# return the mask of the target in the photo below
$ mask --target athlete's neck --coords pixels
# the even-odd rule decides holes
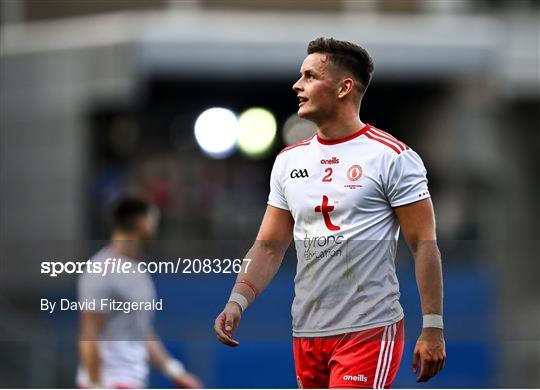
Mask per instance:
[[[140,254],[141,248],[141,242],[139,238],[136,234],[132,234],[120,231],[114,231],[111,238],[110,246],[115,252],[122,256],[128,257],[134,260],[136,260]]]
[[[320,138],[324,140],[335,140],[345,138],[357,132],[366,125],[360,120],[359,115],[351,118],[343,118],[338,120],[334,120],[318,124],[318,128],[317,133]]]

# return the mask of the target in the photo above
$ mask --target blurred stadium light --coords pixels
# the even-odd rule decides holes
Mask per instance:
[[[283,140],[286,145],[290,145],[295,144],[310,137],[316,130],[316,125],[312,122],[305,119],[299,118],[296,114],[292,114],[285,122],[283,126],[282,132]]]
[[[238,120],[235,113],[228,109],[215,107],[208,109],[201,113],[195,122],[194,131],[195,137],[203,152],[213,158],[221,159],[228,157],[234,152],[238,138]]]
[[[240,150],[246,155],[253,158],[260,158],[266,155],[270,152],[270,148],[276,137],[277,127],[276,120],[272,112],[264,108],[256,107],[248,109],[241,114],[239,118],[239,129],[238,146]]]

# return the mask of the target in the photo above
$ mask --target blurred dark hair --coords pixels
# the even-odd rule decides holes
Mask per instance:
[[[356,82],[359,91],[362,95],[367,88],[370,82],[372,73],[374,69],[374,64],[368,52],[360,46],[350,42],[337,40],[330,38],[320,37],[308,43],[307,54],[319,53],[328,54],[331,62],[336,66],[341,69],[351,73]]]
[[[146,201],[138,197],[131,195],[124,195],[115,202],[112,208],[112,221],[114,229],[119,229],[123,231],[129,232],[134,230],[138,219],[147,215],[150,210],[150,204]]]

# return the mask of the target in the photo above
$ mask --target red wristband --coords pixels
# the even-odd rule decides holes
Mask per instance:
[[[241,279],[241,280],[236,283],[239,284],[244,284],[250,288],[256,297],[258,294],[259,293],[257,288],[255,287],[253,283],[252,283],[246,279]]]

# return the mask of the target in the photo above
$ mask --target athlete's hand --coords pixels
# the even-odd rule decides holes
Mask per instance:
[[[426,382],[431,378],[436,375],[444,368],[446,357],[444,336],[443,335],[443,330],[438,328],[423,328],[422,332],[416,344],[413,356],[413,369],[414,373],[418,373],[419,361],[421,362],[421,372],[417,378],[417,382]]]
[[[239,304],[235,302],[228,302],[224,309],[218,316],[215,321],[214,328],[218,339],[224,344],[233,347],[239,346],[239,342],[232,338],[234,333],[238,327],[241,318],[242,310]]]

